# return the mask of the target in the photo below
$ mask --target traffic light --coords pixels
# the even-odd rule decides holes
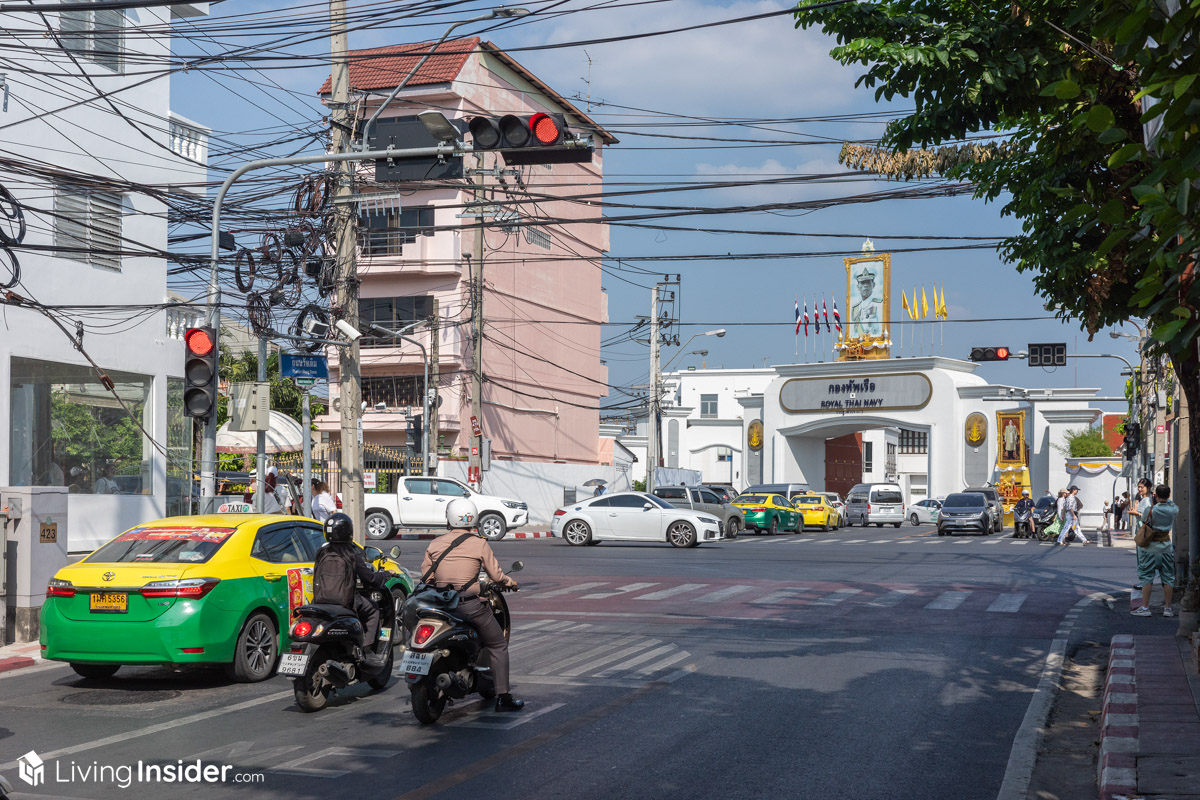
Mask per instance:
[[[423,452],[423,414],[416,414],[408,418],[407,423],[407,441],[414,455],[419,454]]]
[[[1011,354],[1009,348],[1002,346],[996,347],[976,347],[971,350],[970,360],[977,362],[1008,361]]]
[[[185,333],[184,338],[186,351],[184,404],[186,416],[202,419],[207,419],[216,413],[218,392],[217,349],[217,331],[210,327],[189,328]]]
[[[1028,347],[1028,367],[1057,367],[1066,365],[1066,343],[1030,343]]]
[[[1140,448],[1140,441],[1141,437],[1140,424],[1136,422],[1127,422],[1125,428],[1125,432],[1123,444],[1123,451],[1125,459],[1130,461],[1134,459]]]
[[[473,151],[502,151],[506,164],[519,165],[590,162],[592,158],[592,147],[568,147],[567,143],[573,140],[564,115],[540,112],[530,115],[507,115],[497,118],[482,116],[473,117],[469,124]]]

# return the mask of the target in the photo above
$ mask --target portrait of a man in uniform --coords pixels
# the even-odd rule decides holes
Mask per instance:
[[[1017,461],[1020,457],[1019,449],[1020,435],[1016,421],[1012,419],[1007,419],[1003,432],[1003,459],[1006,461]]]
[[[883,333],[884,312],[883,307],[883,263],[879,261],[867,261],[853,265],[851,272],[851,299],[849,313],[849,333],[852,338],[873,337],[881,337]]]

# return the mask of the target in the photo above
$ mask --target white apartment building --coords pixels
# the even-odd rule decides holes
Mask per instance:
[[[25,487],[63,487],[67,515],[59,521],[71,551],[88,550],[138,522],[183,511],[189,483],[191,424],[182,411],[184,350],[179,335],[195,318],[150,307],[167,301],[168,208],[157,192],[205,194],[208,130],[171,112],[168,76],[146,81],[145,64],[161,63],[171,47],[171,18],[207,15],[209,3],[179,3],[171,6],[0,14],[8,48],[23,51],[15,67],[1,67],[8,90],[7,111],[0,111],[0,181],[22,210],[26,225],[24,240],[9,249],[20,261],[20,281],[10,289],[24,299],[56,308],[50,312],[66,329],[35,308],[9,303],[0,306],[0,491]],[[0,284],[12,281],[11,261],[0,261]],[[107,320],[96,316],[98,306],[113,307]],[[105,92],[113,105],[94,98]],[[75,338],[82,330],[82,350]]]

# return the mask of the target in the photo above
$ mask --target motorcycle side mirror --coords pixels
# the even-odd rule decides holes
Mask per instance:
[[[383,555],[382,551],[375,547],[366,547],[364,550],[364,556],[367,561],[375,561],[381,559]]]
[[[518,560],[513,563],[510,568],[509,572],[520,572],[523,568],[523,562]]]
[[[389,554],[392,559],[398,559],[401,554],[401,551],[398,545],[395,545],[390,549]]]

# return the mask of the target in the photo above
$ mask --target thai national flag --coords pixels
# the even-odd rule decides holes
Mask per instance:
[[[833,314],[834,322],[837,332],[840,333],[842,332],[842,327],[839,314],[838,309],[836,305],[836,299],[834,299],[833,304]]]
[[[826,327],[826,331],[829,332],[832,330],[829,319],[828,307],[823,296],[822,301],[822,310]]]
[[[801,326],[801,316],[799,304],[798,305],[798,298],[795,302],[795,314],[796,326],[795,331],[796,335],[799,335]]]
[[[808,324],[809,324],[807,308],[807,300],[804,308],[803,319],[804,333],[807,338],[808,332]]]

